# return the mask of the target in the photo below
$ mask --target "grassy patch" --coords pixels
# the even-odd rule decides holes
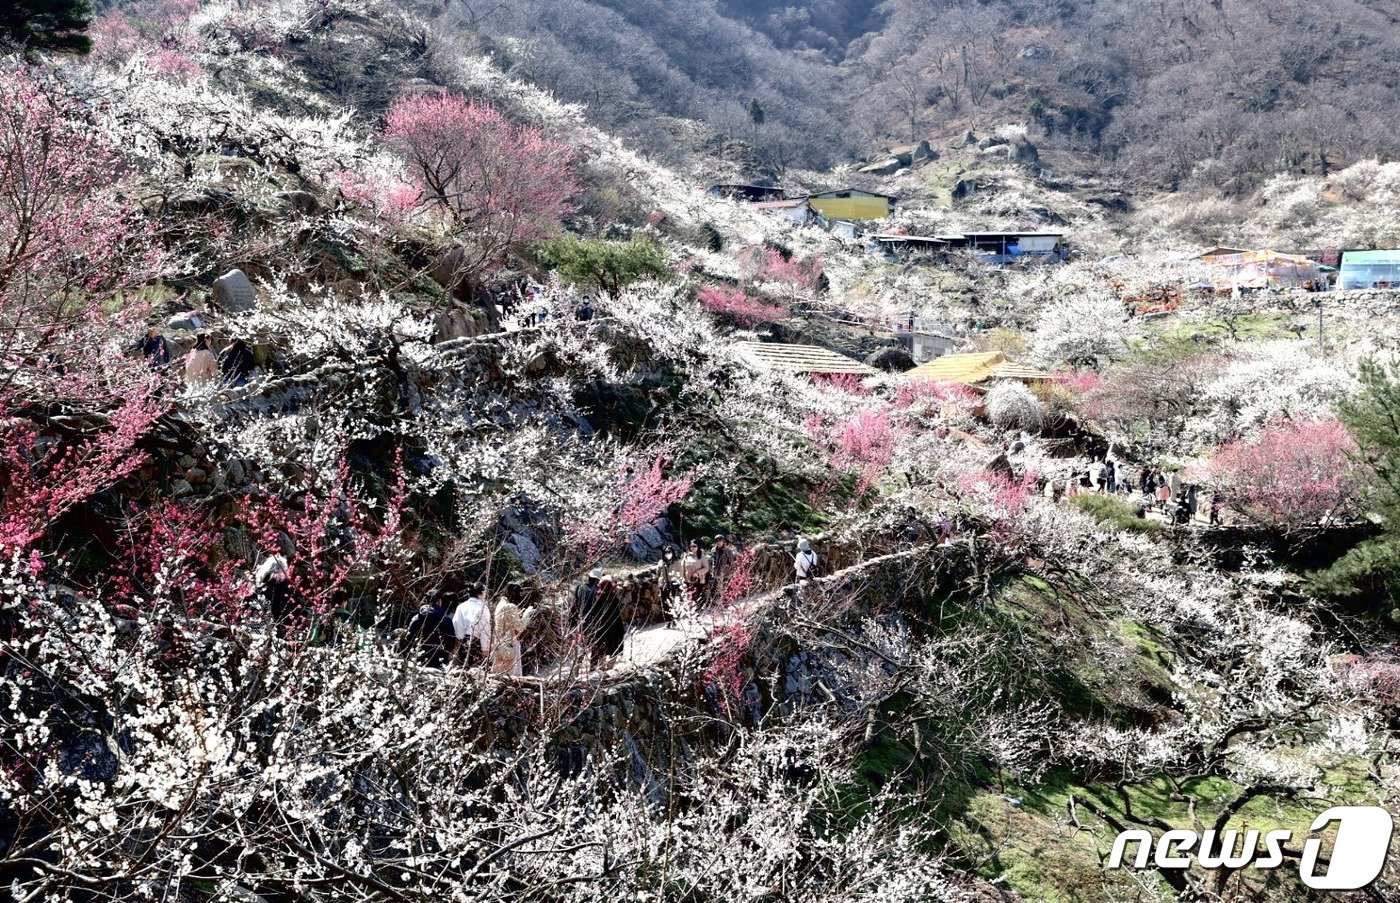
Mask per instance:
[[[1110,853],[1117,832],[1109,822],[1093,814],[1093,809],[1125,824],[1129,808],[1138,820],[1158,820],[1176,828],[1202,829],[1212,824],[1222,810],[1245,791],[1243,785],[1215,775],[1177,784],[1162,776],[1124,787],[1121,794],[1114,785],[1081,782],[1068,772],[1059,769],[1034,786],[1007,785],[1004,794],[986,790],[974,796],[959,823],[949,826],[949,837],[956,851],[980,865],[983,877],[1002,880],[1028,900],[1063,901],[1134,899],[1124,872],[1103,872],[1099,862]],[[1250,801],[1226,824],[1229,829],[1267,831],[1281,829],[1295,832],[1291,848],[1298,848],[1312,820],[1325,806],[1374,802],[1374,791],[1364,758],[1345,758],[1327,763],[1317,787],[1320,798],[1261,796]],[[1238,899],[1251,899],[1267,884],[1294,886],[1296,869],[1268,873],[1245,869],[1231,880]],[[1168,899],[1174,898],[1170,889],[1163,882],[1158,885]],[[1153,873],[1144,873],[1148,881],[1161,882]],[[1075,802],[1073,820],[1070,815],[1071,798]]]
[[[1092,516],[1102,524],[1117,531],[1150,534],[1161,532],[1161,523],[1138,517],[1136,507],[1115,497],[1090,494],[1084,494],[1070,498],[1069,504]]]

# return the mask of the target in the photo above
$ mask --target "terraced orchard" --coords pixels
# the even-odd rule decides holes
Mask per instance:
[[[0,23],[0,886],[15,901],[230,903],[664,901],[1304,901],[1356,868],[1347,824],[1312,825],[1336,806],[1386,817],[1400,807],[1397,564],[1400,296],[1389,284],[1322,293],[1331,265],[1248,277],[1220,260],[1314,260],[1332,248],[1400,245],[1400,165],[1352,156],[1369,138],[1333,142],[1302,112],[1275,175],[1228,178],[1250,135],[1153,188],[1121,174],[1109,148],[1134,145],[1057,87],[1026,120],[1007,118],[1037,65],[1112,83],[1083,43],[1051,49],[1043,12],[982,11],[1003,44],[956,38],[949,16],[887,4],[861,15],[700,4],[683,24],[671,9],[551,1],[530,12],[368,0],[126,0]],[[862,69],[860,84],[913,106],[828,116],[833,73],[903,55],[920,64]],[[1338,900],[1400,899],[1389,848],[1378,871]],[[1354,45],[1316,33],[1306,45],[1348,71]],[[590,76],[598,22],[609,22],[609,78]],[[709,47],[706,66],[671,70],[682,45]],[[937,42],[965,49],[938,63],[926,51]],[[796,65],[747,78],[756,59]],[[1244,838],[1218,865],[1217,839]]]

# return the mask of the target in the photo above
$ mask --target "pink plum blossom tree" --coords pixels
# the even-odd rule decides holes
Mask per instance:
[[[387,141],[404,159],[423,192],[423,201],[442,218],[446,230],[463,254],[458,270],[460,277],[478,274],[503,262],[509,255],[556,233],[579,188],[572,167],[573,155],[568,144],[548,138],[538,127],[513,122],[495,107],[444,91],[406,95],[388,111],[384,133]]]
[[[1289,533],[1327,525],[1340,515],[1357,510],[1365,483],[1357,465],[1355,442],[1343,424],[1334,418],[1298,421],[1277,420],[1251,438],[1236,440],[1220,448],[1211,459],[1209,470],[1232,506],[1256,519]]]

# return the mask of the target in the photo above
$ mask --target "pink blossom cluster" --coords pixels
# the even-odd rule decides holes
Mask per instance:
[[[750,328],[782,319],[789,314],[783,306],[768,303],[752,298],[742,289],[728,290],[714,286],[706,285],[699,290],[698,297],[701,304],[711,312],[731,320],[742,326]]]
[[[863,492],[873,487],[885,473],[893,459],[902,430],[893,423],[891,408],[885,404],[880,404],[846,417],[829,420],[815,415],[807,419],[805,425],[809,435],[829,449],[829,465],[836,469],[858,474],[857,491]]]
[[[448,230],[474,247],[477,258],[468,262],[473,269],[488,269],[501,263],[511,253],[556,234],[564,217],[573,210],[571,199],[580,190],[573,169],[573,152],[569,144],[551,139],[535,126],[513,122],[493,106],[444,91],[410,94],[397,101],[388,111],[384,133],[386,141],[401,154],[428,201],[445,217]]]
[[[970,413],[980,402],[980,396],[970,388],[961,384],[925,379],[919,380],[903,380],[898,387],[893,404],[896,409],[906,411],[917,406],[936,405],[944,411],[954,414]]]
[[[684,499],[693,486],[693,477],[688,471],[672,479],[664,476],[665,456],[657,452],[646,469],[621,478],[620,492],[622,499],[616,519],[616,525],[620,530],[629,534],[652,523],[670,507]]]
[[[827,388],[857,397],[867,397],[873,394],[873,390],[865,385],[861,377],[855,374],[817,374],[812,377],[813,384],[823,388]]]
[[[1224,445],[1211,457],[1210,472],[1232,506],[1268,524],[1288,531],[1321,525],[1356,507],[1364,484],[1356,463],[1357,446],[1344,425],[1333,417],[1315,420],[1276,420],[1251,439],[1241,439]]]
[[[1029,472],[1019,479],[1001,472],[982,469],[974,469],[959,473],[956,480],[958,488],[1003,520],[1013,518],[1024,511],[1036,484],[1037,474]]]
[[[800,260],[794,255],[786,258],[778,249],[766,248],[761,251],[760,263],[757,275],[758,281],[784,283],[796,289],[811,291],[819,287],[824,271],[824,266],[820,257],[814,255]]]
[[[1051,381],[1076,396],[1083,396],[1095,390],[1103,381],[1102,375],[1091,369],[1057,369],[1051,373]]]
[[[372,210],[378,215],[390,220],[399,221],[410,215],[423,197],[420,189],[403,181],[348,171],[344,171],[337,175],[337,184],[342,196],[351,202]]]
[[[1363,690],[1380,705],[1389,708],[1400,706],[1400,659],[1393,654],[1350,654],[1340,657],[1335,666],[1340,676],[1349,683]]]

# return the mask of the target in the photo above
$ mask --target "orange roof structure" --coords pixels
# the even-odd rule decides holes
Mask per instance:
[[[956,383],[972,386],[998,379],[1010,379],[1028,382],[1042,381],[1050,378],[1048,373],[1009,360],[1000,352],[977,352],[941,356],[906,372],[905,378]]]

